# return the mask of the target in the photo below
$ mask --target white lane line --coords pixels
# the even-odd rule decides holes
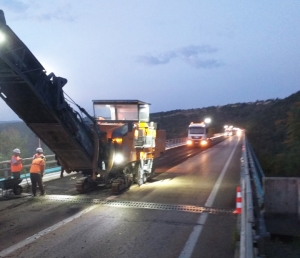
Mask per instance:
[[[18,249],[19,249],[25,246],[34,242],[41,237],[47,234],[72,221],[86,213],[87,213],[94,209],[100,205],[93,205],[70,217],[50,227],[49,227],[42,231],[30,237],[29,237],[22,241],[8,248],[1,251],[0,253],[0,257],[2,257],[10,254]]]
[[[188,239],[179,257],[180,258],[190,258],[193,252],[195,246],[198,240],[204,225],[208,216],[208,213],[202,213],[199,217],[197,221],[198,225],[194,226],[193,230]],[[211,207],[216,197],[219,188],[226,172],[233,155],[237,146],[239,141],[238,140],[227,161],[220,174],[208,198],[205,204],[205,207]]]

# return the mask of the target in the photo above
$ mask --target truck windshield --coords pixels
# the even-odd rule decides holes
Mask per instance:
[[[205,127],[192,127],[190,128],[189,129],[189,133],[192,134],[204,134],[205,132]]]

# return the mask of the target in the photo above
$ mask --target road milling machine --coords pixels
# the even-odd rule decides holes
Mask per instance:
[[[149,121],[149,104],[138,100],[93,100],[94,116],[90,115],[86,110],[76,104],[78,111],[72,108],[66,100],[63,89],[68,80],[57,76],[53,73],[47,74],[44,68],[27,47],[7,25],[3,11],[0,9],[0,96],[7,104],[52,151],[56,155],[58,163],[68,173],[79,170],[84,175],[76,182],[76,189],[82,193],[101,185],[111,186],[114,194],[129,188],[132,183],[143,184],[154,172],[154,160],[164,152],[166,140],[165,131],[158,129],[156,124]]]

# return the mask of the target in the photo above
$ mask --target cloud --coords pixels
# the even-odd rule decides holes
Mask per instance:
[[[21,19],[24,20],[47,21],[60,20],[60,21],[71,22],[75,20],[75,17],[69,14],[72,7],[70,3],[65,3],[63,2],[49,5],[49,2],[43,2],[34,0],[30,0],[27,4],[26,1],[18,0],[0,0],[1,7],[4,12],[8,10],[16,14],[15,18],[19,20]]]
[[[156,57],[150,54],[148,55],[138,56],[136,61],[147,65],[154,65],[165,64],[169,62],[170,62],[170,60],[176,57],[177,57],[177,53],[173,51],[169,51],[171,52],[168,52],[160,54],[157,56]]]
[[[207,68],[205,69],[215,68],[219,67],[223,65],[223,63],[217,60],[213,59],[207,59],[203,60],[198,58],[199,57],[189,57],[191,58],[187,58],[183,59],[186,63],[196,68]]]
[[[58,20],[62,21],[71,22],[75,20],[75,17],[67,14],[65,10],[61,9],[51,12],[44,12],[40,14],[33,17],[34,18],[40,21],[47,21]]]
[[[170,51],[156,55],[149,54],[137,56],[136,61],[143,64],[151,66],[165,64],[169,63],[173,59],[178,58],[188,64],[196,68],[213,68],[218,67],[223,65],[223,63],[215,59],[206,59],[202,57],[203,55],[216,53],[219,49],[206,45],[197,46],[193,45],[188,46],[180,48],[173,51]]]
[[[0,0],[2,10],[7,8],[8,9],[14,12],[22,12],[26,11],[29,7],[30,6],[22,1],[18,0]]]

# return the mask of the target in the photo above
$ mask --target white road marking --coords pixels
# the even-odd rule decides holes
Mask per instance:
[[[198,240],[204,225],[208,216],[208,213],[202,213],[199,217],[197,221],[198,225],[194,226],[193,230],[188,239],[179,257],[180,258],[190,258],[193,252],[195,246]],[[237,146],[239,141],[238,140],[227,161],[220,174],[208,198],[205,204],[205,207],[211,207],[216,197],[219,188],[226,172],[233,155]]]
[[[25,246],[34,242],[41,237],[45,235],[74,220],[96,208],[99,205],[93,205],[70,217],[52,226],[47,228],[44,230],[30,237],[29,237],[22,241],[8,248],[1,251],[0,253],[0,257],[2,257],[8,255],[12,253],[18,249],[22,248]]]
[[[107,196],[106,200],[113,200],[117,198],[119,196],[115,195],[113,195],[108,197]],[[121,196],[123,194],[122,192]]]

